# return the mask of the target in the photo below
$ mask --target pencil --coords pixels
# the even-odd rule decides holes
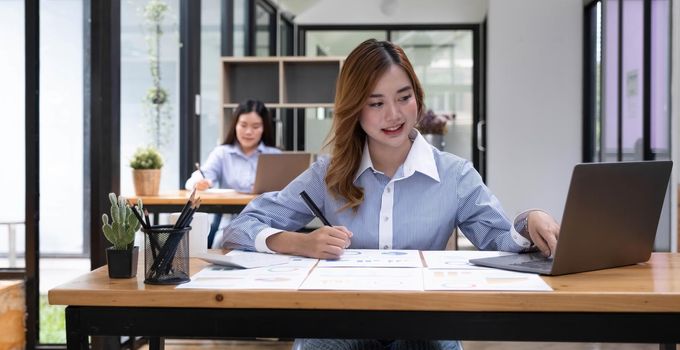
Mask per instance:
[[[204,179],[206,178],[204,172],[201,170],[199,162],[196,162],[195,164],[195,168],[199,171],[201,175]]]
[[[143,228],[148,229],[149,227],[144,220],[139,212],[138,213],[137,206],[135,205],[131,205],[129,201],[128,202],[128,206],[130,207],[133,214],[137,219]]]
[[[151,224],[150,223],[148,210],[145,207],[144,210],[144,216],[147,226],[147,227],[151,227]]]
[[[181,211],[179,216],[174,226],[174,228],[179,228],[182,226],[180,226],[186,215],[187,215],[191,205],[192,205],[195,197],[196,192],[196,188],[194,188],[191,193],[188,200],[185,204]]]

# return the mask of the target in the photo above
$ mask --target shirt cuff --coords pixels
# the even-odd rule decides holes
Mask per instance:
[[[515,217],[513,221],[513,225],[511,225],[511,237],[516,244],[525,249],[530,249],[533,245],[531,241],[523,236],[518,232],[518,225],[528,216],[530,212],[539,209],[530,209],[524,211],[517,215]]]
[[[197,182],[201,180],[201,176],[198,170],[197,170],[193,172],[191,176],[185,183],[185,189],[189,190],[193,190],[194,187]]]
[[[269,227],[260,231],[257,235],[255,239],[255,247],[256,251],[269,253],[276,254],[276,252],[272,250],[268,247],[266,243],[266,239],[274,234],[278,233],[283,232],[282,230]]]

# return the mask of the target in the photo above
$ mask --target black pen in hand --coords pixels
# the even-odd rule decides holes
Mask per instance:
[[[317,206],[305,191],[303,190],[300,194],[301,197],[307,206],[312,212],[313,214],[321,220],[324,225],[328,226],[332,226]]]
[[[200,166],[199,162],[196,162],[195,165],[196,170],[198,170],[203,178],[205,179],[206,178],[205,175],[201,169]]]

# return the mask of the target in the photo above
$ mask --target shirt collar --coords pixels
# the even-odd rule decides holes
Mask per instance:
[[[403,178],[409,177],[417,171],[429,177],[438,182],[440,181],[434,157],[433,148],[417,130],[413,129],[409,137],[415,137],[414,141],[403,165]],[[364,145],[361,162],[354,178],[355,183],[361,174],[370,168],[374,170],[368,147],[368,139]]]
[[[228,144],[227,151],[229,153],[233,153],[238,154],[244,157],[246,157],[237,141],[236,142],[232,144]],[[256,151],[256,153],[262,153],[265,151],[266,147],[262,141],[258,144]]]

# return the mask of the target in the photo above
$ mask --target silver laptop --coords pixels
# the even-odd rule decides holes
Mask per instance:
[[[255,178],[253,189],[253,193],[259,194],[261,193],[281,190],[300,174],[309,168],[311,160],[311,153],[303,152],[285,152],[273,154],[261,154],[259,155]]]
[[[488,258],[470,259],[471,263],[482,266],[548,275],[557,275],[602,269],[634,264],[648,260],[652,252],[658,224],[671,172],[672,161],[641,161],[636,162],[598,163],[579,164],[574,167],[566,203],[557,246],[552,259],[544,257],[539,253],[531,253]]]

